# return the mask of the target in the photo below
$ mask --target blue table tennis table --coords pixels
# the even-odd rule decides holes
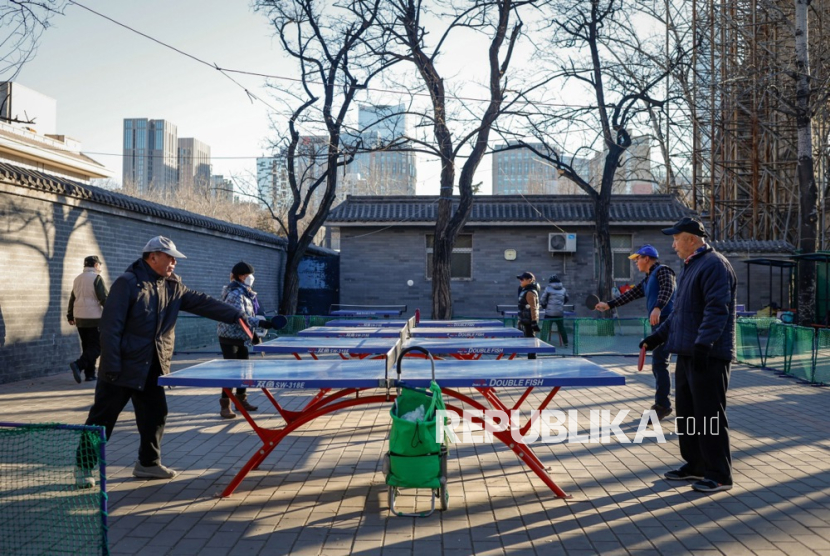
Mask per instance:
[[[457,359],[478,359],[484,356],[495,356],[499,359],[506,357],[512,360],[516,355],[531,354],[553,355],[557,352],[555,347],[536,338],[413,338],[403,342],[403,349],[416,345],[425,348],[435,356],[451,356]],[[321,355],[338,355],[344,359],[351,357],[385,356],[395,344],[396,338],[340,338],[297,336],[299,337],[281,337],[253,346],[252,351],[268,354],[291,354],[297,359],[302,359],[301,355],[306,354],[316,359]]]
[[[410,333],[413,338],[514,338],[523,337],[522,332],[514,328],[500,327],[419,327],[411,328]],[[401,336],[401,330],[394,328],[378,327],[374,328],[360,327],[316,326],[297,332],[298,336],[306,336],[356,338],[396,338]]]
[[[202,363],[158,378],[161,386],[190,386],[223,389],[260,439],[261,445],[220,495],[226,497],[231,495],[251,470],[255,470],[289,433],[317,418],[345,408],[378,403],[390,403],[395,397],[394,388],[401,384],[418,387],[427,387],[431,379],[431,363],[424,359],[407,360],[401,383],[390,372],[389,359],[396,359],[393,352],[386,360],[346,360],[336,359],[300,362],[284,359],[218,360]],[[481,410],[496,409],[506,412],[509,421],[505,430],[492,430],[494,437],[506,445],[560,498],[568,498],[567,494],[557,485],[530,446],[514,440],[511,435],[511,426],[519,429],[523,437],[537,419],[531,418],[523,424],[513,421],[511,410],[519,409],[534,388],[544,388],[550,391],[536,410],[544,410],[562,387],[588,387],[625,385],[623,376],[580,358],[559,359],[547,358],[532,360],[501,361],[489,360],[467,361],[445,360],[435,361],[436,378],[444,393],[470,408]],[[286,423],[280,428],[270,429],[259,425],[234,395],[233,388],[260,388]],[[288,410],[281,405],[270,390],[318,390],[300,411]],[[511,408],[499,399],[497,391],[502,388],[523,388],[524,392]],[[489,406],[457,390],[459,388],[473,388],[482,394]],[[447,404],[447,409],[461,415],[462,405]],[[379,393],[363,395],[364,390],[386,390]],[[482,419],[474,420],[478,425],[488,426]]]
[[[325,326],[342,327],[395,328],[401,328],[406,325],[410,321],[399,319],[352,320],[342,319],[336,319],[325,323]],[[503,322],[499,320],[487,320],[482,319],[478,320],[421,320],[416,326],[431,328],[439,328],[448,327],[452,328],[481,327],[503,327]]]

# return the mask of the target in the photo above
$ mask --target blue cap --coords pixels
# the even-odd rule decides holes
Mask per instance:
[[[638,256],[647,256],[655,259],[659,258],[658,252],[651,244],[646,244],[641,247],[638,251],[633,254],[629,256],[629,259],[634,260],[638,258]]]

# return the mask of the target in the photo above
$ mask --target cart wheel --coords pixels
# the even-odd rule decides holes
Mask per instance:
[[[390,474],[391,470],[391,466],[389,453],[388,453],[383,457],[382,466],[382,471],[384,475],[384,476],[388,476]]]
[[[448,508],[449,504],[449,495],[445,480],[444,482],[443,480],[439,489],[440,505],[440,510],[445,512]]]
[[[395,513],[394,503],[395,499],[395,489],[397,488],[390,485],[388,488],[388,505],[390,512]]]

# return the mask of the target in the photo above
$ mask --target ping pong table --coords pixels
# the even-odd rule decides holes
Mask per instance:
[[[552,355],[556,353],[555,347],[536,338],[426,338],[408,339],[403,342],[404,348],[416,345],[426,348],[432,354],[438,356],[451,356],[457,359],[478,359],[485,355],[511,359],[518,355],[533,353],[547,355]],[[253,346],[252,351],[268,354],[292,354],[297,359],[302,359],[301,355],[306,354],[315,359],[320,355],[338,355],[344,359],[351,357],[385,356],[395,344],[395,338],[351,338],[307,337],[281,337]]]
[[[516,329],[504,327],[423,327],[417,326],[410,329],[410,337],[417,338],[512,338],[523,337],[522,332]],[[396,338],[401,335],[401,331],[394,328],[378,327],[374,328],[364,327],[351,327],[317,326],[298,331],[298,336],[311,336],[357,338]]]
[[[373,317],[383,318],[394,317],[400,317],[407,309],[407,305],[358,305],[334,304],[330,307],[329,314],[333,316],[350,316]]]
[[[336,359],[299,362],[287,359],[216,360],[196,365],[158,378],[159,385],[222,388],[260,439],[261,444],[220,495],[230,497],[250,471],[257,469],[269,454],[293,431],[319,417],[344,409],[362,405],[391,402],[396,396],[392,389],[402,384],[417,387],[428,387],[432,376],[431,362],[425,359],[409,359],[400,383],[390,372],[401,349],[397,343],[384,360],[348,360]],[[445,394],[469,408],[481,410],[495,409],[503,411],[509,416],[504,430],[497,430],[480,419],[472,419],[476,424],[489,427],[494,437],[507,446],[545,483],[558,498],[569,497],[555,482],[529,445],[513,440],[510,427],[518,428],[523,437],[537,419],[539,414],[523,423],[515,422],[511,410],[519,409],[536,387],[550,390],[536,410],[544,410],[562,387],[587,387],[625,385],[623,376],[580,358],[560,359],[547,359],[517,360],[509,362],[490,360],[467,361],[435,360],[436,379]],[[282,427],[273,429],[260,426],[234,395],[233,388],[260,388],[285,422]],[[271,390],[318,390],[300,411],[287,410],[279,402]],[[512,408],[499,398],[498,391],[502,388],[524,388],[523,392]],[[478,391],[488,405],[464,393],[457,388],[472,388]],[[461,415],[463,406],[447,404],[447,409]],[[382,392],[362,395],[365,390],[378,390]]]
[[[406,325],[410,321],[399,319],[352,320],[342,319],[336,319],[325,323],[325,326],[341,327],[400,328]],[[499,320],[490,320],[478,319],[476,320],[422,320],[418,322],[418,326],[432,328],[438,328],[449,327],[454,328],[463,327],[503,327],[503,322]]]

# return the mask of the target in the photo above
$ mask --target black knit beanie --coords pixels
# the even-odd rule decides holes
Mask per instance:
[[[253,266],[247,263],[243,262],[238,262],[232,269],[232,274],[237,277],[248,274],[253,274],[254,270]]]

